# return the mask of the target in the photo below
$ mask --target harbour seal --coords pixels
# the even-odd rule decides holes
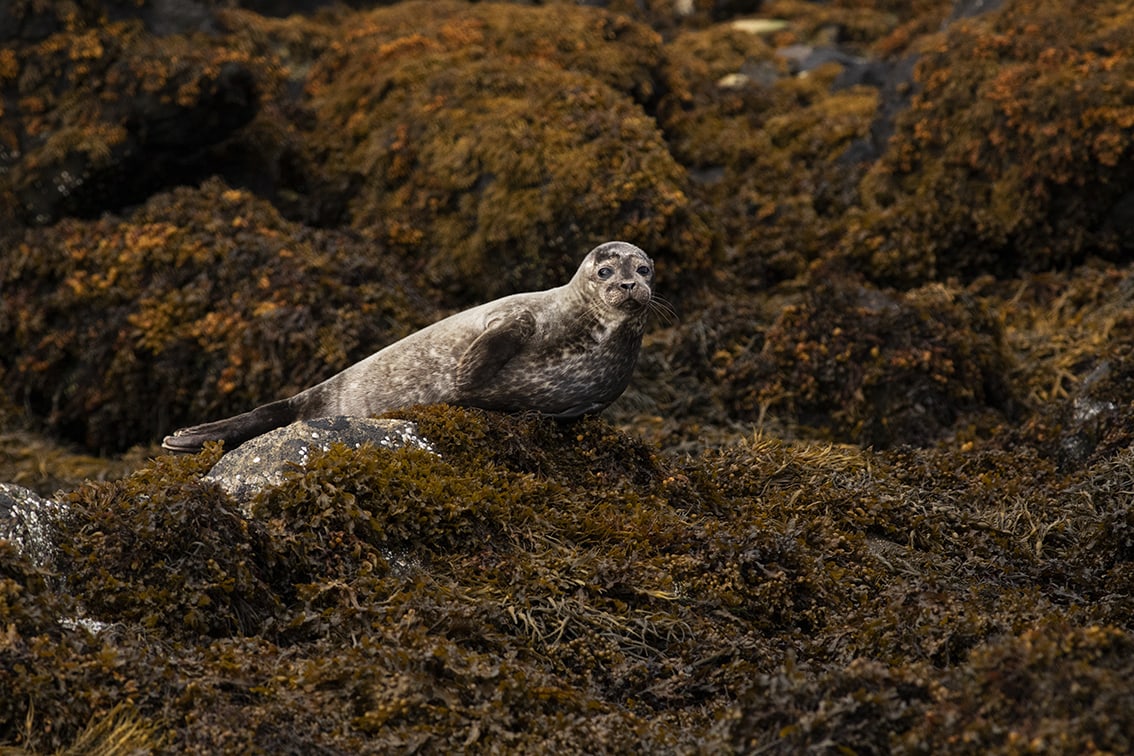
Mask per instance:
[[[221,440],[230,449],[253,437],[298,420],[337,415],[367,416],[419,404],[443,403],[509,412],[533,410],[551,417],[568,418],[603,410],[624,392],[636,363],[652,298],[654,264],[642,249],[626,242],[612,241],[591,249],[568,284],[543,291],[514,294],[449,316],[384,348],[330,378],[287,399],[275,401],[234,417],[178,430],[163,440],[164,449],[186,453],[199,451],[206,441]]]

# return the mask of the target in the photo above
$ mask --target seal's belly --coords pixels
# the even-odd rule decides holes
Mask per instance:
[[[552,356],[545,354],[528,359],[523,355],[506,366],[488,385],[480,387],[476,394],[458,398],[458,403],[501,411],[533,410],[550,415],[570,415],[602,409],[622,394],[629,382],[637,354],[636,350],[602,348],[596,345],[591,350],[583,352],[567,352]]]

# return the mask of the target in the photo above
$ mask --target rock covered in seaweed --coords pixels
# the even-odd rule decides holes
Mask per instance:
[[[1134,267],[1117,266],[1097,260],[1066,273],[1044,272],[1004,283],[988,279],[971,289],[994,308],[994,315],[1004,324],[1005,347],[1017,355],[1012,373],[1017,394],[1032,410],[1018,426],[1005,428],[998,443],[1008,449],[1023,445],[1036,450],[1068,470],[1081,470],[1102,463],[1129,448],[1134,437],[1134,343],[1131,313],[1134,302]]]
[[[0,357],[0,387],[43,419],[57,435],[96,449],[120,450],[199,419],[233,414],[313,384],[422,325],[421,302],[395,260],[351,233],[306,228],[285,220],[269,203],[214,180],[158,196],[125,218],[108,216],[96,221],[69,220],[46,229],[27,230],[14,251],[0,257],[0,276],[6,292],[0,304],[0,335],[10,347]]]
[[[860,183],[861,205],[848,214],[842,251],[875,279],[907,285],[950,275],[1010,274],[1080,263],[1091,254],[1117,258],[1134,242],[1134,215],[1130,211],[1134,180],[1134,153],[1128,135],[1132,124],[1126,84],[1134,77],[1134,26],[1129,8],[1120,3],[1100,5],[1052,0],[1007,3],[1000,10],[951,23],[919,59],[915,78],[918,90],[909,109],[897,117],[895,134],[881,158]]]
[[[732,418],[759,422],[774,420],[791,428],[806,429],[841,440],[882,448],[905,444],[930,445],[964,419],[992,424],[1019,410],[1008,379],[1011,361],[1000,325],[978,298],[958,289],[933,284],[901,295],[831,272],[827,279],[803,292],[771,303],[750,303],[743,297],[731,298],[705,313],[701,320],[678,328],[664,355],[669,365],[681,366],[674,379],[684,380],[694,362],[704,389],[701,401]],[[712,338],[715,352],[690,341],[691,335]],[[655,376],[647,353],[648,381],[667,379]],[[680,392],[666,401],[680,402]]]
[[[642,107],[654,96],[661,41],[652,31],[617,15],[561,6],[536,9],[500,4],[478,5],[450,2],[409,2],[358,15],[349,35],[337,40],[313,68],[305,86],[313,116],[309,135],[336,180],[322,191],[341,200],[346,220],[425,266],[425,277],[460,302],[497,297],[510,292],[560,285],[572,275],[580,251],[603,239],[631,239],[674,272],[703,269],[709,262],[710,232],[689,203],[685,171],[671,158],[656,123]]]
[[[60,31],[35,44],[19,45],[5,52],[5,65],[0,67],[0,89],[6,96],[4,127],[0,127],[0,196],[10,200],[28,224],[48,224],[65,217],[89,217],[135,204],[162,188],[200,181],[212,173],[210,154],[255,117],[259,109],[259,88],[273,86],[265,61],[244,52],[178,36],[155,39],[136,21],[94,25],[80,32]]]
[[[18,3],[0,9],[0,34],[15,12],[27,24],[0,51],[0,332],[18,340],[3,356],[1,404],[29,414],[13,425],[1,412],[3,476],[45,488],[97,475],[86,458],[58,478],[59,446],[20,445],[27,428],[44,428],[57,439],[154,438],[151,407],[181,412],[186,422],[248,407],[303,385],[293,368],[331,371],[346,351],[433,319],[439,307],[413,293],[432,280],[445,304],[488,298],[489,276],[446,270],[436,240],[451,240],[463,224],[525,240],[510,220],[462,196],[493,191],[474,161],[501,157],[473,138],[451,155],[443,149],[462,123],[497,127],[477,109],[533,117],[518,102],[543,86],[573,86],[571,106],[603,129],[637,118],[620,165],[647,167],[631,182],[643,213],[677,209],[649,226],[671,244],[667,265],[681,284],[681,320],[650,335],[633,395],[612,413],[631,435],[598,421],[571,426],[435,408],[410,413],[442,455],[334,447],[251,504],[259,519],[200,478],[215,457],[128,463],[143,470],[63,495],[78,511],[64,553],[74,595],[58,593],[49,572],[0,542],[0,742],[40,753],[74,746],[124,723],[145,733],[142,749],[217,752],[364,752],[415,749],[678,753],[817,746],[863,751],[1129,751],[1132,595],[1129,267],[1122,256],[1130,206],[1129,155],[1115,139],[1130,118],[1122,98],[1130,27],[1123,4],[618,0],[599,4],[633,19],[563,3],[410,5],[269,19],[247,10],[208,10],[213,35],[144,40],[138,23],[104,24],[103,14],[145,16],[173,3]],[[96,77],[69,96],[39,86],[70,67],[153,69],[155,91],[203,87],[149,112],[198,124],[223,60],[253,77],[256,113],[246,125],[188,141],[204,188],[171,191],[168,182],[144,209],[27,232],[14,208],[12,130],[76,125],[78,159],[111,144],[104,131],[132,112],[138,124],[161,125],[119,101],[101,107]],[[343,131],[375,125],[365,98],[351,98],[350,85],[388,104],[387,117],[406,123],[369,148],[401,158],[400,213],[427,227],[432,212],[452,225],[398,236],[396,245],[359,242],[385,233],[376,182],[353,172],[373,156],[321,129],[313,108],[328,108]],[[442,99],[372,92],[366,71],[332,77],[360,52],[381,75],[420,86]],[[560,136],[568,111],[556,104],[496,138]],[[713,21],[758,10],[779,20],[756,34]],[[792,67],[785,55],[793,49],[837,51],[825,65]],[[776,440],[810,435],[874,442],[880,450]],[[137,258],[152,257],[171,279],[137,286]],[[62,180],[66,165],[29,140],[31,160]],[[99,632],[63,621],[82,605],[105,623]],[[592,213],[632,227],[634,205]],[[185,316],[196,330],[168,341],[169,319]],[[176,261],[220,244],[190,275]],[[371,276],[394,276],[403,294],[387,298]],[[660,452],[635,439],[654,427],[667,440]],[[546,207],[560,221],[576,198],[562,195]],[[517,266],[540,264],[523,249],[499,255]],[[154,375],[180,388],[154,402]],[[137,408],[109,409],[106,398],[141,397]],[[475,75],[485,93],[455,84],[455,74]],[[878,71],[893,70],[892,91],[877,90]],[[58,212],[101,212],[51,199]],[[710,276],[702,248],[720,244]],[[163,48],[184,53],[176,62],[151,53]]]
[[[984,717],[1033,737],[1058,737],[1070,750],[1088,744],[1120,750],[1128,746],[1131,617],[1118,597],[1129,574],[1129,454],[1078,478],[1001,451],[911,450],[881,455],[854,448],[755,439],[684,461],[664,457],[598,419],[566,424],[541,418],[434,407],[405,412],[441,453],[335,445],[254,498],[254,519],[236,517],[232,500],[201,478],[218,454],[160,458],[126,480],[88,485],[68,496],[58,567],[68,575],[68,597],[37,584],[34,570],[0,545],[0,616],[17,617],[19,640],[0,651],[29,675],[0,664],[0,679],[20,696],[0,702],[0,726],[26,721],[26,701],[51,714],[54,728],[28,731],[36,746],[70,743],[93,716],[124,700],[171,749],[215,750],[233,742],[266,749],[284,742],[322,750],[376,751],[417,742],[441,749],[477,747],[675,753],[695,748],[797,748],[820,738],[863,750],[898,743],[934,751],[963,734],[993,749],[1012,740]],[[44,617],[76,605],[107,625],[96,637]],[[1018,670],[1030,684],[1026,701],[1003,680],[1004,664]],[[31,686],[35,672],[49,669],[65,697]],[[1068,708],[1069,679],[1090,705]]]
[[[294,466],[303,467],[314,450],[328,451],[332,444],[342,444],[354,449],[366,443],[388,448],[415,446],[427,451],[433,450],[430,442],[418,434],[416,426],[410,422],[386,419],[327,417],[299,421],[256,437],[227,452],[204,478],[216,483],[237,501],[247,501],[258,491],[283,483],[283,473]]]

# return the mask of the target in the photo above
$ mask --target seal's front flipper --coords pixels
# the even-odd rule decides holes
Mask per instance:
[[[535,332],[535,319],[529,310],[520,310],[495,320],[490,323],[484,332],[471,343],[459,360],[455,378],[456,386],[460,389],[487,385],[503,366],[517,354]]]

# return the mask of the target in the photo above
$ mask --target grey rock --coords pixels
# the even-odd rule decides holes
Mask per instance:
[[[915,92],[914,69],[920,56],[913,54],[891,62],[869,61],[847,67],[834,83],[835,90],[857,85],[876,86],[880,92],[879,106],[868,136],[851,144],[844,155],[840,157],[840,162],[853,164],[874,162],[883,154],[895,129],[895,122],[899,114],[907,109]]]
[[[1077,469],[1086,463],[1115,424],[1120,420],[1122,412],[1120,406],[1108,398],[1108,394],[1112,393],[1114,366],[1111,361],[1104,359],[1076,386],[1068,403],[1059,412],[1061,432],[1056,458],[1065,469]]]
[[[33,564],[39,567],[47,565],[53,558],[55,543],[53,519],[64,510],[59,503],[41,497],[32,491],[14,484],[0,483],[0,540],[10,541]]]
[[[823,65],[832,62],[839,64],[845,69],[850,66],[860,66],[866,63],[865,59],[844,52],[832,47],[815,47],[807,45],[792,45],[777,49],[775,54],[788,62],[789,68],[794,75],[804,75]]]
[[[418,433],[417,424],[402,420],[334,416],[299,421],[249,440],[223,456],[204,478],[217,483],[244,506],[244,516],[250,516],[247,505],[256,491],[282,484],[284,472],[294,465],[305,466],[312,449],[326,451],[334,442],[357,448],[367,443],[392,449],[411,446],[433,452],[432,444]]]
[[[958,0],[954,4],[952,12],[946,23],[961,19],[974,17],[998,10],[1003,6],[1005,0]]]

